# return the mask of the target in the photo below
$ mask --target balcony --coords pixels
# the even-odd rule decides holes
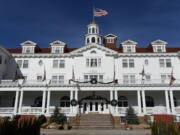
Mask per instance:
[[[87,86],[91,85],[102,86],[114,86],[114,84],[115,83],[108,83],[113,81],[111,80],[113,79],[107,79],[101,80],[94,84],[93,85],[90,81],[82,79],[79,79],[75,81],[77,82],[73,82],[68,80],[62,80],[58,81],[52,80],[39,81],[35,80],[20,80],[16,81],[8,80],[1,80],[0,85],[2,87],[7,87],[22,86],[75,86],[73,85],[78,84],[80,86]],[[169,86],[170,81],[169,79],[163,80],[159,79],[145,80],[138,79],[134,80],[126,80],[118,79],[118,82],[115,86],[149,86]],[[176,79],[173,84],[175,86],[180,86],[180,79]]]

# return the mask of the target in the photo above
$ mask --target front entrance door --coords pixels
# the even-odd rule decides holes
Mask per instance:
[[[81,113],[86,113],[84,114],[93,113],[109,113],[109,104],[105,102],[107,101],[103,100],[85,100],[83,101],[82,102]]]

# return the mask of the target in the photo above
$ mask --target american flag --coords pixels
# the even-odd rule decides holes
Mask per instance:
[[[173,75],[173,68],[172,71],[170,81],[169,85],[171,86],[174,82],[176,80],[174,76]]]
[[[18,76],[17,69],[13,77],[13,81],[14,81],[18,80]]]
[[[46,79],[46,70],[44,66],[44,74],[42,82],[43,81],[47,80]]]
[[[116,80],[115,78],[116,74],[115,73],[115,63],[114,66],[114,73],[113,80],[114,84]]]
[[[144,67],[143,65],[143,69],[141,73],[139,74],[142,75],[143,78],[145,75]]]
[[[75,81],[75,77],[74,70],[74,66],[72,69],[72,81]]]
[[[94,17],[101,17],[107,15],[109,13],[105,10],[99,9],[94,9]]]

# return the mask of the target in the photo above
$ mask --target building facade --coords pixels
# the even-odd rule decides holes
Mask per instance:
[[[48,48],[41,48],[35,43],[31,41],[26,41],[22,43],[20,49],[4,49],[1,45],[0,50],[0,116],[10,116],[18,114],[28,114],[38,115],[43,114],[49,117],[53,112],[55,106],[60,107],[61,111],[70,117],[76,116],[78,114],[98,113],[101,114],[111,114],[114,116],[125,116],[125,114],[127,107],[132,106],[138,116],[157,114],[166,114],[180,116],[180,52],[180,48],[166,48],[167,42],[160,40],[153,41],[147,48],[139,48],[137,42],[130,40],[125,41],[120,44],[120,47],[117,47],[117,35],[109,34],[104,37],[99,34],[99,26],[93,21],[88,26],[88,31],[85,37],[85,45],[80,48],[68,48],[66,43],[58,40],[51,43]],[[170,86],[170,82],[172,75],[177,79]]]

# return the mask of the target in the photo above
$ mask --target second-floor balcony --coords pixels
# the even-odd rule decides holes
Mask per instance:
[[[68,80],[53,80],[49,79],[51,80],[40,81],[34,80],[15,80],[17,81],[9,80],[1,80],[0,85],[0,87],[6,86],[5,87],[23,86],[58,86],[72,86],[77,84],[80,86],[87,86],[91,85],[96,86],[94,85],[101,86],[136,86],[169,86],[170,84],[170,80],[168,79],[164,80],[160,79],[144,80],[140,79],[132,80],[128,80],[118,79],[118,81],[117,83],[113,83],[113,80],[107,79],[102,80],[95,82],[97,83],[93,83],[89,80],[87,80],[81,79],[75,80],[75,82]],[[173,83],[172,86],[180,86],[180,79],[176,79]]]

